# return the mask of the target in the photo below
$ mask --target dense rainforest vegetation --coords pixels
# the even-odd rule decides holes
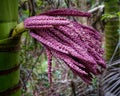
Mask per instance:
[[[0,0],[0,96],[120,96],[120,32],[120,0]]]

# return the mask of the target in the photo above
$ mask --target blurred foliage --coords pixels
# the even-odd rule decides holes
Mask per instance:
[[[114,14],[106,14],[102,15],[102,16],[101,20],[105,20],[106,21],[113,18],[120,17],[120,12],[118,12]]]

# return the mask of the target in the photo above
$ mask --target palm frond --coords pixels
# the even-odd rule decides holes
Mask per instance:
[[[119,88],[120,84],[120,68],[118,67],[119,68],[115,67],[111,67],[111,68],[108,69],[105,74],[103,78],[103,89],[106,95],[106,93],[109,94],[107,93],[111,94],[110,93],[115,95],[112,96],[116,95],[114,96],[120,96],[120,86]],[[120,65],[120,62],[116,63],[118,62],[114,63],[112,66],[115,64],[116,65]]]
[[[120,56],[119,59],[115,60],[113,60],[114,56],[114,55],[116,52],[116,50],[118,50],[120,42],[119,44],[118,42],[118,46],[117,46],[115,51],[111,59],[108,63],[110,63],[108,65],[108,69],[106,71],[103,76],[103,81],[102,79],[103,83],[104,84],[102,84],[105,96],[120,96]]]

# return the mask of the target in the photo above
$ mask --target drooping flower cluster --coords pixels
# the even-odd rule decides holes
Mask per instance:
[[[90,83],[92,79],[92,74],[97,75],[101,73],[100,67],[101,67],[105,68],[106,66],[104,61],[102,57],[103,53],[103,51],[101,47],[101,34],[91,27],[83,25],[79,23],[62,17],[58,17],[58,15],[61,16],[90,16],[90,13],[86,13],[71,9],[56,9],[58,10],[54,10],[43,13],[38,16],[36,16],[30,17],[25,20],[24,24],[26,28],[30,29],[30,35],[34,38],[36,39],[45,46],[47,55],[48,57],[48,76],[51,83],[51,64],[52,56],[54,56],[61,59],[62,60],[68,65],[73,72],[74,73],[81,77],[86,83]]]

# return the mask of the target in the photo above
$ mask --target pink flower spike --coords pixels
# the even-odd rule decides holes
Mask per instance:
[[[50,25],[26,25],[24,26],[28,29],[45,29],[52,28],[54,26]]]
[[[52,72],[51,74],[52,61],[52,54],[48,47],[46,47],[46,51],[48,62],[48,78],[51,85],[52,82],[52,78],[51,76]]]
[[[37,16],[33,16],[26,19],[27,20],[68,20],[66,18],[62,17],[56,17],[43,15],[39,15]]]
[[[54,9],[56,10],[51,10],[40,14],[40,15],[44,15],[55,16],[76,16],[89,17],[91,16],[91,13],[86,12],[82,12],[78,10],[74,9]]]
[[[90,13],[84,12],[80,12],[79,10],[71,9],[58,9],[49,11],[43,13],[38,16],[35,16],[27,18],[24,22],[25,28],[30,29],[30,36],[39,41],[46,49],[46,53],[48,60],[48,74],[49,82],[52,83],[51,72],[52,60],[52,56],[53,56],[60,59],[64,61],[71,70],[77,75],[81,77],[86,83],[90,84],[92,80],[93,76],[90,74],[97,75],[98,75],[102,73],[101,67],[104,68],[106,68],[106,66],[105,62],[103,58],[103,49],[101,48],[102,38],[101,34],[97,31],[91,27],[80,24],[79,23],[65,18],[60,17],[56,17],[59,15],[60,16],[78,16],[89,17],[90,15]]]
[[[60,17],[45,16],[44,16],[32,16],[34,17],[27,18],[24,22],[25,28],[34,29],[46,28],[50,28],[54,26],[66,25],[70,23],[71,22],[67,19]]]
[[[67,20],[30,20],[26,21],[28,23],[26,25],[30,26],[31,25],[38,25],[36,26],[41,25],[57,25],[55,26],[60,25],[65,25],[69,24],[69,21]]]

